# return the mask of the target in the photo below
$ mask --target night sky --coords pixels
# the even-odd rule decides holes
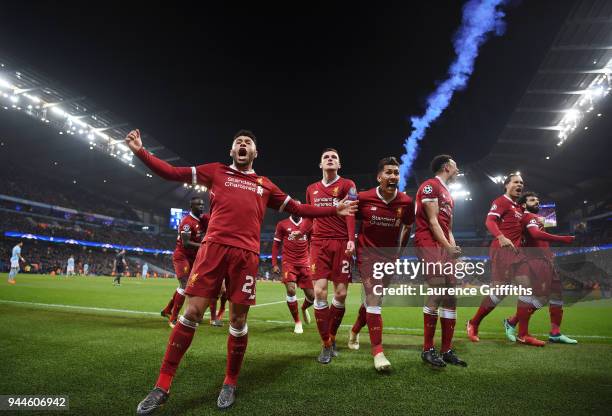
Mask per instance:
[[[404,1],[391,4],[367,4],[341,3],[316,6],[309,3],[293,3],[275,7],[224,5],[206,6],[198,13],[191,4],[137,7],[123,3],[116,4],[11,2],[3,4],[0,25],[0,51],[28,65],[140,128],[192,164],[227,160],[231,137],[240,128],[252,129],[258,137],[260,156],[254,167],[265,175],[317,175],[320,149],[330,146],[340,149],[344,173],[372,172],[379,157],[401,155],[403,139],[410,133],[409,115],[421,115],[427,95],[444,75],[453,57],[451,38],[461,21],[461,3],[455,1],[420,4]],[[492,38],[483,48],[467,90],[456,95],[450,107],[427,134],[416,168],[425,167],[433,155],[446,151],[463,163],[473,162],[487,155],[567,15],[571,2],[539,1],[513,2],[507,9],[507,30],[505,36]]]

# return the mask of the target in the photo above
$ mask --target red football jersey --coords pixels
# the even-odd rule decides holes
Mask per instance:
[[[335,207],[317,207],[306,205],[299,205],[283,192],[266,177],[256,175],[254,171],[242,172],[233,167],[218,163],[213,163],[190,167],[175,167],[149,153],[142,147],[136,153],[137,157],[157,174],[167,180],[183,182],[191,181],[194,185],[199,184],[206,186],[210,191],[211,208],[209,226],[204,241],[216,243],[259,253],[260,231],[266,208],[276,209],[282,212],[285,208],[292,215],[313,217],[338,215]]]
[[[505,237],[512,241],[515,247],[520,247],[522,242],[522,231],[521,220],[523,216],[523,207],[504,194],[493,201],[488,216],[494,217],[498,224],[498,228]],[[500,248],[499,242],[496,238],[492,240],[491,247]]]
[[[415,246],[429,246],[436,241],[429,227],[429,222],[424,209],[423,203],[437,201],[439,209],[438,221],[445,236],[448,240],[453,215],[454,203],[450,191],[447,186],[440,178],[436,176],[423,182],[418,189],[416,196],[416,211],[415,215],[416,219]]]
[[[338,202],[346,196],[351,188],[356,188],[353,181],[337,176],[337,178],[328,184],[324,184],[323,181],[318,181],[308,186],[306,192],[306,202],[308,204],[320,207],[328,207],[337,206]],[[354,240],[354,216],[347,216],[346,218],[334,217],[317,218],[313,220],[313,226],[312,239],[331,239]],[[347,226],[349,222],[353,222],[351,226]],[[352,233],[348,232],[352,226]]]
[[[260,229],[265,213],[266,207],[278,210],[282,210],[290,198],[266,177],[256,175],[254,171],[244,173],[229,166],[219,163],[211,163],[192,167],[193,182],[201,184],[209,188],[210,202],[210,220],[207,233],[204,239],[207,242],[213,242],[240,248],[259,253],[260,245]]]
[[[358,258],[373,248],[391,248],[398,247],[399,243],[399,237],[402,224],[411,225],[414,221],[414,204],[412,198],[402,192],[396,191],[395,197],[389,201],[385,201],[379,191],[378,187],[359,193],[359,206],[357,218],[362,220],[358,240]]]
[[[553,254],[550,249],[550,245],[548,241],[532,238],[526,228],[532,227],[536,227],[541,231],[545,230],[543,224],[539,221],[539,217],[535,214],[530,212],[525,212],[521,220],[521,229],[523,230],[524,242],[523,247],[530,247],[530,249],[524,251],[528,257],[539,257],[554,258]]]
[[[309,241],[312,230],[312,220],[305,218],[300,218],[299,222],[294,222],[292,217],[282,220],[277,223],[274,239],[277,242],[282,242],[282,258],[283,264],[287,264],[303,266],[309,266]],[[292,232],[299,231],[302,233],[300,237],[295,238]]]
[[[177,240],[175,249],[175,253],[181,253],[194,260],[198,250],[198,247],[184,247],[182,242],[181,235],[182,232],[190,232],[190,241],[196,243],[201,243],[207,230],[209,219],[209,214],[203,214],[201,218],[198,218],[191,213],[182,218],[177,230],[178,230]]]

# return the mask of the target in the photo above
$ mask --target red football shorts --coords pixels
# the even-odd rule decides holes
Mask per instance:
[[[515,276],[521,275],[519,272],[519,265],[526,259],[521,253],[517,254],[509,248],[499,248],[495,247],[490,249],[491,269],[491,283],[500,283],[507,284],[512,283]]]
[[[288,264],[282,263],[282,283],[286,284],[291,282],[296,283],[302,289],[312,289],[313,286],[311,278],[310,267],[307,265],[294,265],[287,263]]]
[[[256,278],[258,269],[259,257],[257,253],[244,249],[211,242],[205,242],[198,252],[185,292],[188,295],[214,299],[218,299],[224,279],[225,283],[227,296],[231,303],[246,305],[254,305],[256,294]]]
[[[312,240],[310,245],[311,273],[313,280],[323,279],[327,279],[337,283],[342,283],[347,284],[351,282],[351,271],[352,257],[345,254],[346,247],[348,240]]]
[[[379,271],[378,274],[380,277],[374,277],[375,272],[374,271],[376,263],[388,263],[386,262],[394,263],[396,259],[391,259],[382,257],[362,256],[358,258],[358,266],[361,280],[366,295],[374,294],[379,296],[382,295],[382,289],[388,287],[393,276],[384,273]]]
[[[172,259],[175,272],[177,279],[180,280],[186,279],[189,277],[192,267],[194,263],[195,259],[191,258],[180,252],[174,252]]]
[[[433,279],[444,278],[446,285],[451,286],[456,285],[456,278],[454,274],[454,265],[456,260],[450,257],[447,251],[439,245],[436,241],[431,240],[421,241],[415,241],[415,252],[418,259],[422,261],[422,274],[428,283]]]
[[[547,297],[550,295],[553,281],[555,280],[560,282],[557,276],[551,261],[545,258],[528,258],[517,266],[516,275],[525,275],[529,276],[534,295],[538,297]]]

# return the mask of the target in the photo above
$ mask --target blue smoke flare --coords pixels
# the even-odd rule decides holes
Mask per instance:
[[[424,136],[431,123],[437,119],[448,106],[455,91],[464,89],[474,68],[474,64],[479,48],[487,39],[487,35],[492,31],[498,36],[502,35],[505,29],[504,12],[498,9],[508,0],[470,0],[464,5],[461,25],[453,37],[453,43],[456,57],[448,69],[448,77],[438,85],[434,92],[427,97],[427,107],[425,112],[421,117],[414,116],[410,118],[412,125],[412,133],[405,141],[404,145],[405,153],[401,158],[399,189],[404,190],[412,165],[418,154],[419,142]]]

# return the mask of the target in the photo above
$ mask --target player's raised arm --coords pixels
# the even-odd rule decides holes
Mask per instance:
[[[336,216],[346,216],[353,215],[357,212],[358,204],[358,200],[350,201],[345,198],[338,202],[338,205],[334,207],[319,207],[312,205],[298,203],[280,189],[275,185],[271,183],[270,197],[268,204],[268,208],[277,209],[301,217],[311,218]]]
[[[284,210],[290,213],[298,216],[310,218],[327,217],[336,215],[339,216],[353,216],[357,210],[358,205],[358,201],[350,201],[345,198],[338,202],[337,207],[320,207],[304,204],[299,204],[290,198],[285,207]]]
[[[556,235],[548,233],[539,229],[539,226],[536,224],[529,224],[527,227],[527,231],[532,238],[536,240],[539,240],[551,242],[558,242],[567,244],[571,244],[575,238],[574,236],[568,236]]]
[[[139,130],[137,129],[132,131],[127,135],[125,140],[126,144],[135,155],[148,167],[156,174],[166,180],[191,183],[194,182],[195,173],[194,175],[195,168],[189,167],[175,167],[160,159],[152,155],[144,149]]]

